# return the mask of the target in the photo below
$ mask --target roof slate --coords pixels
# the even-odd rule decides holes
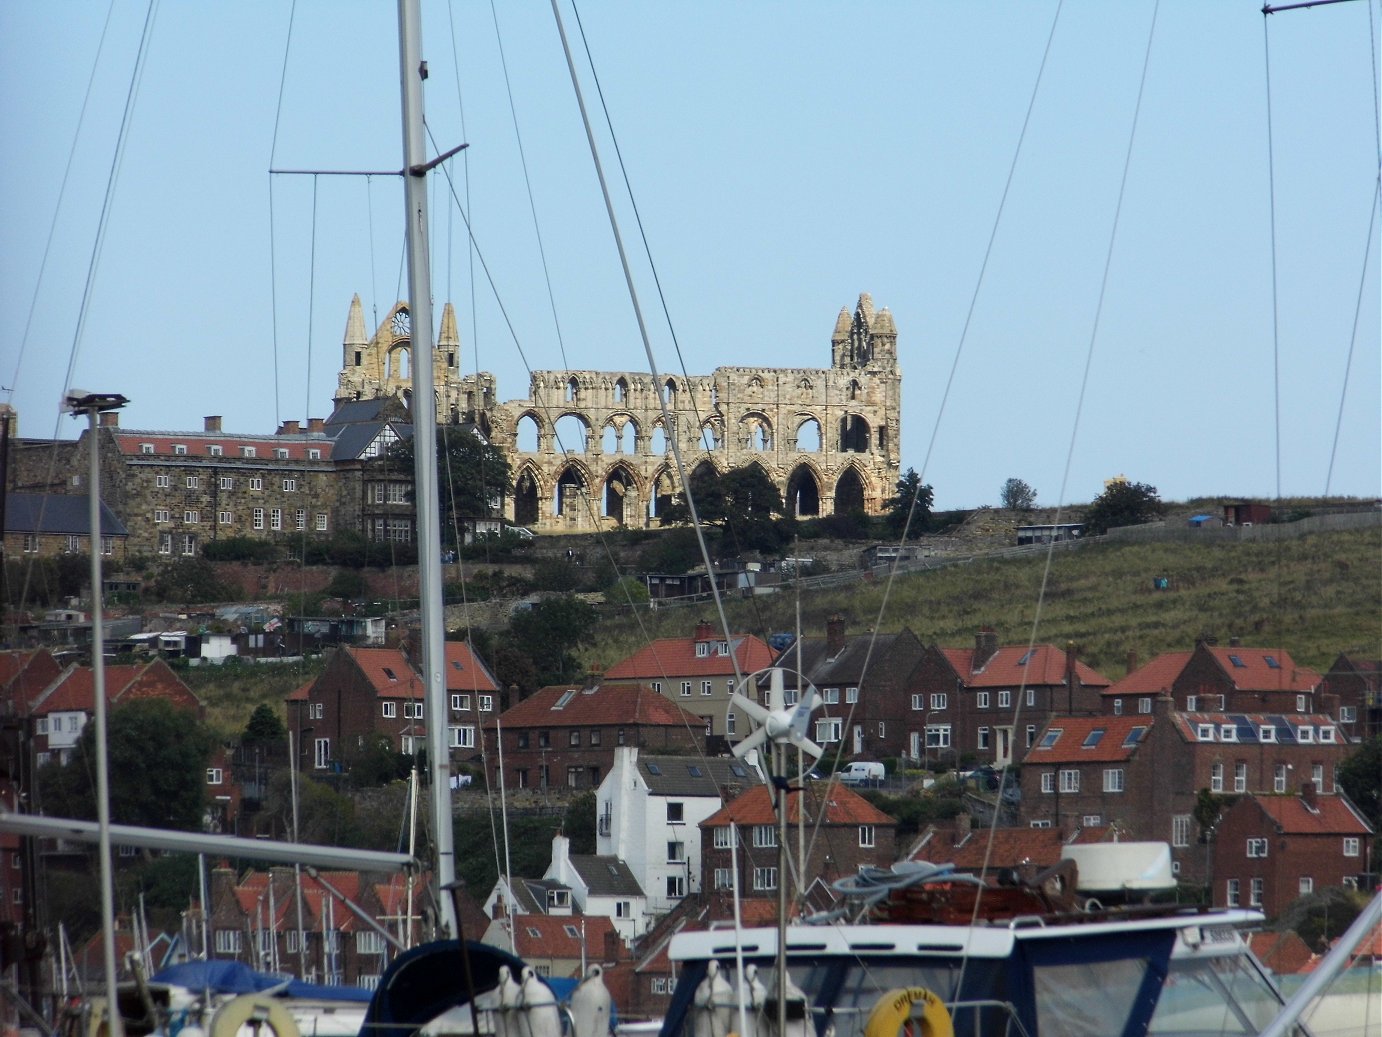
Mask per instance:
[[[704,720],[682,709],[650,689],[638,684],[602,684],[592,688],[564,685],[546,687],[504,712],[499,719],[505,729],[530,726],[555,727],[616,725],[689,727],[696,731],[704,730]],[[574,692],[561,708],[555,707],[567,692]]]
[[[849,684],[858,685],[866,674],[866,666],[875,665],[904,639],[915,642],[915,637],[908,632],[874,635],[866,634],[852,635],[845,638],[841,650],[835,655],[831,656],[828,636],[802,637],[787,650],[788,662],[792,669],[799,670],[814,686],[821,687]],[[759,684],[766,682],[766,676]]]
[[[568,861],[586,885],[591,896],[643,896],[644,892],[629,866],[618,857],[607,855],[571,855]]]
[[[814,821],[822,809],[823,786],[834,785],[829,791],[829,800],[825,802],[825,825],[852,825],[867,824],[889,826],[897,824],[894,819],[857,794],[834,783],[807,784],[805,791],[808,818]],[[728,825],[761,825],[777,823],[767,786],[759,785],[748,790],[702,822],[702,827],[716,827]],[[788,824],[794,824],[801,820],[802,791],[788,798]]]
[[[645,756],[640,754],[636,765],[652,795],[719,798],[724,787],[734,784],[743,784],[760,780],[755,770],[739,760],[711,757]]]
[[[1147,715],[1130,716],[1063,716],[1053,717],[1034,746],[1028,751],[1023,763],[1038,765],[1050,764],[1115,762],[1130,759],[1136,750],[1145,740],[1155,721],[1154,717]],[[1044,744],[1051,732],[1057,730],[1061,733],[1048,748]],[[1093,744],[1085,745],[1094,732],[1101,729],[1105,732]],[[1143,728],[1142,736],[1131,742],[1129,738],[1136,728]]]
[[[33,533],[55,535],[90,535],[90,495],[41,494],[14,492],[7,496],[4,517],[4,533]],[[103,501],[100,505],[100,527],[102,536],[128,536],[128,529]]]

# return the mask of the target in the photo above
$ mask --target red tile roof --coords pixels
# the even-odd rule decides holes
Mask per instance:
[[[1054,828],[1042,829],[1004,827],[991,830],[983,828],[958,834],[953,828],[937,828],[931,837],[916,848],[909,859],[940,864],[952,862],[959,871],[978,872],[987,865],[988,869],[1013,868],[1028,862],[1045,869],[1061,860],[1063,845],[1060,831]]]
[[[733,823],[739,825],[763,825],[776,823],[768,787],[759,784],[747,790],[701,823],[701,827],[718,827]],[[897,821],[857,794],[835,783],[825,804],[825,824],[844,825],[895,825]],[[805,789],[808,819],[814,821],[820,814],[825,783],[807,785]],[[802,794],[798,791],[788,797],[788,824],[800,822]]]
[[[312,678],[305,682],[285,697],[285,701],[309,701],[310,697],[310,692],[316,682],[316,678]]]
[[[526,914],[511,917],[517,956],[524,958],[561,958],[579,961],[582,957],[582,929],[584,933],[585,956],[595,960],[601,960],[606,944],[606,934],[615,932],[613,921],[606,916],[586,915],[557,916]]]
[[[165,698],[177,705],[196,707],[201,705],[194,695],[161,659],[140,665],[109,665],[104,668],[106,702],[112,705],[140,699]],[[95,707],[94,671],[89,667],[73,665],[37,696],[31,707],[35,716],[45,716],[55,712],[92,712]]]
[[[1238,691],[1312,691],[1322,678],[1315,670],[1297,666],[1287,651],[1278,648],[1210,647],[1204,649],[1213,657]]]
[[[662,680],[674,677],[693,677],[735,676],[734,658],[738,659],[739,670],[746,675],[771,665],[775,657],[774,650],[758,637],[746,634],[735,634],[730,638],[733,654],[719,654],[718,647],[723,640],[719,635],[699,642],[693,637],[658,639],[608,669],[603,676],[611,680]],[[706,655],[697,655],[697,644],[709,645]]]
[[[1029,649],[1026,645],[1000,647],[979,670],[973,670],[972,661],[975,653],[973,649],[943,649],[944,654],[964,681],[966,687],[978,688],[1053,685],[1065,685],[1067,669],[1067,653],[1053,645],[1041,644]],[[1075,670],[1079,684],[1091,687],[1109,686],[1110,680],[1076,659]]]
[[[447,690],[453,692],[496,692],[500,690],[498,683],[485,664],[472,650],[467,642],[446,641],[445,646],[446,665],[445,669]]]
[[[1103,694],[1112,696],[1146,694],[1157,694],[1164,691],[1169,692],[1174,682],[1181,674],[1193,653],[1188,651],[1163,653],[1129,674],[1105,690]]]
[[[223,433],[181,433],[174,431],[145,431],[129,429],[114,429],[115,439],[121,455],[132,457],[148,456],[152,459],[204,459],[212,455],[209,448],[214,445],[222,448],[220,458],[223,462],[236,461],[270,462],[286,460],[307,461],[312,448],[320,451],[319,457],[311,460],[330,461],[333,443],[323,434],[273,435],[250,435]],[[242,446],[254,449],[254,458],[248,458],[242,452]],[[275,457],[275,449],[287,450],[287,458]],[[145,454],[144,444],[153,445],[152,454]],[[185,453],[178,454],[174,446],[185,446]]]
[[[1308,835],[1361,835],[1371,834],[1370,826],[1346,798],[1340,795],[1316,795],[1314,809],[1309,808],[1301,797],[1296,795],[1254,795],[1253,799],[1285,834]]]
[[[500,715],[499,722],[506,728],[541,726],[554,727],[614,725],[688,726],[695,731],[703,731],[705,720],[683,709],[640,684],[605,684],[591,688],[563,685],[545,687]]]
[[[1250,948],[1259,961],[1274,973],[1280,975],[1301,972],[1315,957],[1299,935],[1291,930],[1283,932],[1264,931],[1251,934],[1248,938]]]
[[[1144,741],[1154,722],[1154,717],[1147,715],[1130,716],[1065,716],[1053,717],[1037,742],[1027,753],[1024,762],[1036,765],[1095,762],[1114,762],[1130,759],[1138,746]],[[1060,732],[1050,746],[1046,744],[1055,730]],[[1130,738],[1137,728],[1143,729],[1140,737]],[[1095,740],[1092,736],[1100,729],[1104,733]]]
[[[392,699],[399,698],[425,700],[426,690],[423,682],[413,669],[406,655],[397,648],[372,648],[348,647],[344,650],[349,654],[381,699]]]

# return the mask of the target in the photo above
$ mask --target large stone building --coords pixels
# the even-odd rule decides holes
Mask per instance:
[[[673,441],[687,465],[710,464],[721,472],[756,462],[780,489],[792,515],[811,516],[858,510],[877,514],[893,491],[899,465],[901,383],[894,318],[863,294],[853,312],[841,309],[831,339],[831,365],[827,368],[718,367],[710,375],[652,377],[649,373],[572,370],[532,372],[528,398],[499,403],[493,374],[461,375],[458,363],[460,345],[453,308],[444,306],[433,364],[438,423],[471,422],[509,457],[514,479],[505,509],[514,522],[548,532],[588,530],[610,526],[651,527],[678,490]],[[335,403],[411,396],[411,327],[406,303],[398,303],[368,339],[358,295],[350,305]]]

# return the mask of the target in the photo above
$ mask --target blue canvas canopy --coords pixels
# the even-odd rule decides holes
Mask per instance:
[[[162,969],[152,977],[152,981],[185,987],[194,990],[210,990],[217,993],[236,994],[254,993],[276,988],[285,996],[365,1003],[371,1001],[372,991],[358,987],[309,983],[254,971],[241,962],[221,960],[187,962]]]

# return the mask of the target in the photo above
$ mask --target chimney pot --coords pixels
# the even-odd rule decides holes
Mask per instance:
[[[1127,653],[1126,662],[1126,673],[1132,673],[1137,669],[1138,659],[1138,655],[1136,649],[1129,649]]]
[[[204,416],[204,431],[210,433],[220,433],[222,430],[222,416],[217,415]]]
[[[712,640],[714,636],[714,628],[711,623],[705,620],[700,620],[697,624],[695,632],[695,641],[703,641]]]

